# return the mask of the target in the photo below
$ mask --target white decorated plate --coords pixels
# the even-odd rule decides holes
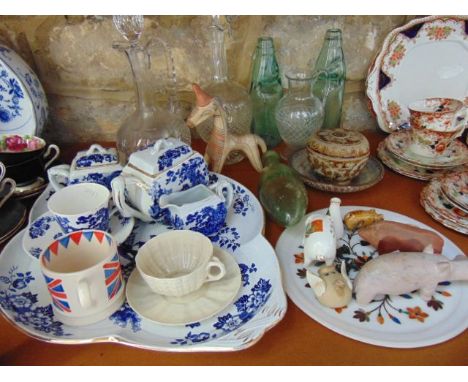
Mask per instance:
[[[363,342],[380,346],[399,348],[413,348],[438,344],[458,335],[468,328],[468,286],[466,282],[444,282],[439,285],[436,292],[430,301],[424,302],[416,292],[398,296],[385,296],[382,300],[372,302],[366,306],[359,306],[353,299],[347,307],[340,309],[333,309],[325,307],[319,303],[308,285],[303,260],[302,238],[303,238],[305,217],[299,224],[284,231],[277,243],[276,250],[281,266],[287,294],[303,312],[326,327],[342,335]],[[378,255],[377,250],[362,240],[358,234],[345,231],[337,256],[338,261],[345,260],[350,278],[353,279],[362,265],[371,258]],[[379,214],[383,214],[386,220],[396,221],[435,231],[429,227],[406,216],[386,210],[376,209]],[[455,244],[441,235],[444,239],[443,255],[451,259],[463,253]],[[351,210],[368,209],[370,207],[353,206],[341,207],[342,216]],[[326,208],[315,212],[326,213]]]
[[[410,131],[399,131],[391,134],[385,138],[386,145],[388,150],[397,157],[412,165],[422,167],[433,170],[436,169],[445,169],[463,165],[468,163],[468,150],[462,142],[456,140],[447,148],[443,154],[433,158],[429,157],[425,157],[415,153],[411,149],[412,140]]]
[[[235,186],[236,194],[231,213],[246,226],[236,231],[231,230],[214,239],[215,244],[232,254],[239,267],[241,275],[241,287],[232,303],[210,319],[185,325],[171,326],[159,325],[138,315],[125,303],[120,310],[107,319],[95,324],[79,328],[67,326],[54,318],[49,295],[37,262],[22,249],[21,243],[25,230],[21,231],[9,242],[0,255],[0,311],[17,328],[38,339],[50,342],[69,344],[78,344],[100,342],[115,342],[153,350],[186,352],[195,351],[229,351],[240,350],[254,345],[268,329],[277,324],[284,316],[287,306],[286,298],[282,285],[279,265],[274,250],[265,238],[259,234],[263,228],[263,214],[260,204],[253,194],[237,182],[229,179]],[[137,221],[131,234],[124,244],[118,247],[124,278],[128,278],[134,268],[134,258],[143,241],[163,230],[162,225],[144,223]],[[47,200],[53,191],[48,187],[38,199],[31,210],[30,219],[34,220],[47,210]],[[248,221],[255,225],[248,227]]]
[[[380,51],[369,70],[366,83],[367,93],[378,121],[379,127],[386,132],[391,132],[403,128],[409,127],[409,113],[407,105],[416,100],[433,97],[444,97],[465,100],[468,95],[468,16],[431,16],[410,21],[405,25],[395,29],[387,36]]]

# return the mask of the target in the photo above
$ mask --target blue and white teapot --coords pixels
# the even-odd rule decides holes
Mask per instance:
[[[95,183],[100,184],[106,187],[110,190],[111,181],[121,173],[123,167],[119,164],[117,152],[114,148],[104,148],[97,144],[92,144],[88,150],[78,152],[73,160],[71,165],[60,165],[52,167],[47,171],[50,182],[56,191],[68,185],[80,183]]]
[[[111,184],[113,195],[113,200],[124,216],[135,216],[143,221],[159,220],[164,217],[165,210],[158,204],[161,196],[188,189],[200,184],[209,185],[209,172],[205,161],[200,153],[193,151],[190,146],[175,138],[165,138],[157,141],[151,146],[143,150],[135,152],[130,155],[128,164],[123,169],[121,175],[112,180]]]

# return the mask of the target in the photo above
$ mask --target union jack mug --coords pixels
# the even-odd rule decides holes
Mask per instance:
[[[87,325],[104,319],[120,308],[124,301],[124,283],[116,244],[111,235],[103,231],[95,230],[84,230],[70,233],[55,240],[42,252],[39,260],[41,269],[51,298],[54,313],[58,319],[66,325],[75,326]]]

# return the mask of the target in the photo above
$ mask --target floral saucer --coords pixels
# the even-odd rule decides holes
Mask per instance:
[[[303,181],[305,183],[311,187],[324,191],[341,193],[358,192],[373,186],[382,180],[384,173],[384,168],[376,158],[370,157],[362,171],[347,184],[337,184],[323,177],[315,172],[311,166],[307,156],[307,149],[303,149],[295,152],[289,158],[289,163],[292,168],[296,170]]]
[[[205,283],[200,289],[188,295],[180,297],[175,297],[163,296],[152,292],[148,285],[141,276],[137,268],[134,269],[128,280],[126,288],[126,295],[128,303],[135,312],[150,321],[164,325],[187,325],[207,319],[219,313],[232,303],[239,291],[241,284],[241,274],[239,266],[231,254],[216,247],[214,247],[215,254],[225,266],[226,274],[223,278],[217,281]]]
[[[443,175],[446,172],[443,170],[435,170],[427,169],[420,167],[414,166],[402,160],[387,150],[385,141],[381,141],[378,146],[377,151],[377,155],[382,162],[388,167],[397,173],[415,179],[427,181],[437,176]]]
[[[448,199],[463,210],[468,213],[468,170],[454,172],[445,176],[441,180],[441,187],[442,191]]]
[[[468,163],[468,150],[462,142],[455,140],[446,150],[443,155],[432,158],[419,155],[415,153],[411,150],[411,131],[400,131],[390,134],[385,140],[387,149],[399,158],[408,163],[413,165],[430,169],[444,169],[451,168]]]
[[[422,191],[420,197],[420,203],[429,215],[442,224],[449,228],[468,235],[468,214],[450,202],[445,196],[441,189],[441,183],[439,179],[433,179]]]
[[[432,345],[446,341],[464,332],[468,327],[468,306],[466,302],[468,295],[468,285],[463,282],[440,282],[436,291],[430,300],[426,302],[421,299],[418,293],[409,293],[398,296],[384,296],[373,301],[365,306],[358,305],[354,298],[346,307],[333,309],[324,306],[319,303],[309,285],[306,278],[307,271],[304,266],[303,241],[305,229],[304,224],[307,216],[299,224],[284,231],[277,242],[276,252],[280,262],[286,291],[291,300],[306,314],[331,330],[350,338],[374,345],[397,348],[413,348]],[[363,265],[371,259],[379,255],[376,249],[362,239],[356,231],[346,231],[339,242],[335,264],[345,261],[349,278],[353,280]],[[383,215],[385,220],[394,221],[413,225],[427,230],[436,231],[430,227],[406,216],[391,211],[374,208],[376,212]],[[442,255],[452,259],[464,252],[453,243],[439,233],[444,240]],[[340,208],[343,216],[350,211],[370,209],[370,207],[356,206],[345,206]],[[312,213],[326,214],[326,208]],[[317,266],[313,266],[313,271],[317,272]]]
[[[46,212],[30,223],[23,237],[23,249],[35,259],[38,259],[43,250],[53,241],[64,234],[60,226],[51,212]],[[110,224],[109,233],[115,232],[119,231],[119,235],[114,237],[118,244],[124,242],[131,233],[133,229],[135,222],[134,218],[123,216],[118,212],[110,218]]]

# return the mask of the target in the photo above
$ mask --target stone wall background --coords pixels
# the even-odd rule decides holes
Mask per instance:
[[[112,48],[112,43],[122,39],[113,25],[111,16],[0,16],[0,41],[17,51],[37,73],[47,94],[50,110],[49,121],[44,134],[51,142],[66,143],[79,141],[114,140],[116,132],[122,122],[134,109],[134,90],[130,67],[124,53]],[[230,78],[245,86],[249,86],[251,57],[259,36],[268,35],[273,37],[281,70],[283,74],[297,67],[304,68],[314,64],[321,47],[326,29],[334,27],[342,28],[343,42],[347,71],[343,123],[349,128],[362,130],[376,127],[375,119],[368,112],[364,91],[364,83],[369,65],[388,33],[409,20],[409,16],[236,16],[222,19],[230,29],[226,42]],[[210,28],[211,16],[145,16],[145,29],[141,38],[160,37],[171,46],[175,62],[180,97],[188,103],[193,101],[189,86],[193,82],[207,84],[211,78]],[[155,91],[155,103],[164,101],[164,86],[166,82],[166,65],[161,48],[154,48],[153,53],[153,69],[152,86]]]

